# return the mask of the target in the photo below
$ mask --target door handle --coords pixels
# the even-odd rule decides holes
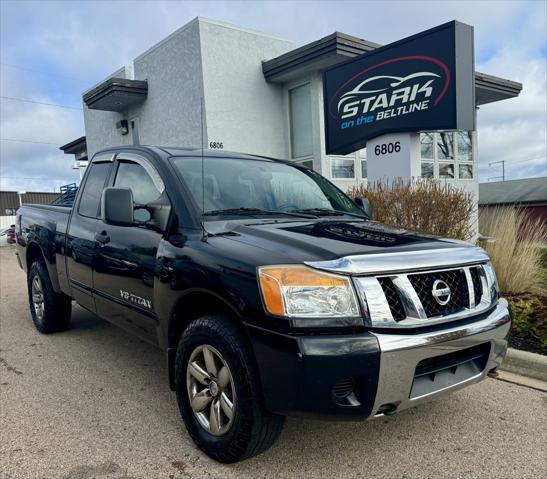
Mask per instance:
[[[106,231],[102,231],[101,233],[97,233],[95,236],[95,240],[101,244],[103,245],[108,243],[110,240],[110,238]]]

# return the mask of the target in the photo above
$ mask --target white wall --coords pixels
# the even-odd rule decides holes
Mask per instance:
[[[127,120],[138,117],[140,144],[168,146],[201,147],[200,105],[203,94],[203,82],[200,46],[200,33],[199,20],[195,19],[134,60],[134,75],[137,80],[149,80],[148,98],[140,105],[127,112]],[[206,126],[203,134],[206,138]]]
[[[84,104],[84,116],[88,154],[90,158],[100,149],[112,146],[128,145],[133,143],[132,134],[122,135],[116,130],[115,124],[122,119],[132,120],[138,117],[140,144],[168,146],[199,147],[201,143],[200,104],[203,93],[203,85],[199,30],[199,20],[196,18],[135,59],[131,68],[118,70],[113,76],[119,76],[148,81],[148,95],[145,101],[121,113],[88,109]]]
[[[382,135],[371,140],[367,144],[368,180],[374,184],[380,180],[389,182],[398,177],[408,181],[420,175],[419,164],[419,134],[401,133],[403,134],[390,134]],[[384,145],[391,145],[394,149],[392,152],[382,153],[380,148]],[[379,154],[375,154],[377,149],[380,150]]]
[[[196,18],[136,58],[130,68],[120,69],[112,75],[148,81],[148,95],[146,101],[121,113],[91,110],[84,105],[84,117],[89,158],[101,148],[132,144],[132,134],[122,135],[114,128],[117,121],[138,119],[139,144],[191,147],[199,148],[202,143],[202,131],[200,123],[202,97],[204,101],[203,118],[204,122],[203,135],[206,148],[210,141],[223,142],[224,149],[285,158],[287,154],[287,139],[283,127],[285,123],[282,87],[265,82],[261,62],[295,48],[292,42],[202,18]]]
[[[284,126],[286,123],[283,102],[283,89],[280,85],[267,83],[262,72],[262,61],[278,56],[294,48],[292,42],[264,34],[243,29],[210,20],[200,19],[199,25],[204,88],[207,131],[207,142],[222,142],[225,150],[284,158],[288,158],[288,140]]]

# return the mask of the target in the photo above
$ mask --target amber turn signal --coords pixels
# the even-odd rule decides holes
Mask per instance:
[[[267,266],[258,268],[258,276],[264,304],[268,313],[278,316],[289,316],[316,317],[353,315],[357,314],[357,307],[352,287],[348,278],[315,270],[305,266],[292,266]]]

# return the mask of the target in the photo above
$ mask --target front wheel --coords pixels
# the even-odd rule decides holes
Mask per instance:
[[[190,435],[199,448],[215,460],[226,463],[233,463],[256,455],[266,450],[275,442],[283,427],[284,417],[267,412],[264,407],[262,393],[258,376],[250,348],[242,334],[229,318],[214,315],[200,318],[192,322],[183,333],[178,346],[175,368],[175,381],[177,398],[182,417]]]

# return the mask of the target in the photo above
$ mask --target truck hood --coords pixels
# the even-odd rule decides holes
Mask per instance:
[[[271,262],[325,261],[352,255],[356,255],[391,252],[402,252],[473,246],[465,242],[440,238],[387,227],[379,223],[370,221],[343,221],[337,220],[290,222],[258,222],[250,225],[248,220],[243,223],[235,221],[225,222],[206,222],[206,229],[210,234],[223,236],[228,239],[265,251],[264,264]]]

